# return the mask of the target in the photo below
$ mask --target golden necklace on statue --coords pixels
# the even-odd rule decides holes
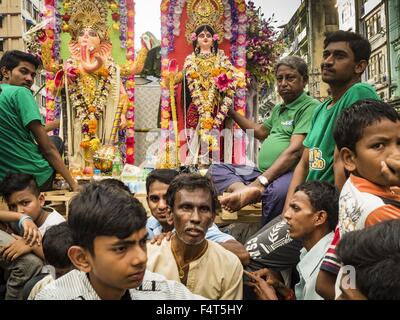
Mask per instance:
[[[182,265],[179,264],[177,255],[176,250],[174,247],[174,242],[172,238],[171,240],[171,249],[177,265],[178,269],[178,274],[181,281],[184,279],[185,275],[185,268],[187,268],[191,262],[192,262],[200,258],[206,251],[208,247],[208,243],[206,239],[205,241],[205,244],[203,248],[201,250],[198,255],[197,255],[193,258],[187,263]]]

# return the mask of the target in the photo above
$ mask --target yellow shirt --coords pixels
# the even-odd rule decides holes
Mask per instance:
[[[189,268],[186,287],[193,293],[215,300],[242,300],[242,280],[243,268],[241,263],[237,256],[216,243],[208,240],[208,249],[200,258],[190,263]],[[147,269],[151,271],[164,275],[167,279],[180,282],[177,265],[171,249],[171,241],[164,240],[160,246],[148,243],[147,247],[148,253],[148,258]]]

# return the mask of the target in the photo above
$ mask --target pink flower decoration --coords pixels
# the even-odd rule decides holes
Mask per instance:
[[[219,41],[220,39],[218,34],[216,32],[213,36],[213,40],[215,41]]]
[[[226,73],[223,73],[218,76],[213,78],[219,91],[223,92],[227,90],[229,86],[229,84],[233,82],[233,80],[229,78],[228,77]]]
[[[195,32],[194,31],[191,35],[191,39],[192,41],[196,41],[197,40],[197,36]]]

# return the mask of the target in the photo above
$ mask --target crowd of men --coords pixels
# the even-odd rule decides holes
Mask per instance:
[[[10,211],[0,211],[0,261],[3,295],[5,299],[127,300],[136,299],[250,299],[273,300],[368,299],[400,299],[400,280],[396,272],[400,259],[400,115],[394,108],[381,100],[372,86],[361,82],[361,76],[367,67],[371,52],[371,44],[358,33],[337,31],[326,35],[321,66],[322,80],[329,85],[330,96],[320,103],[305,91],[308,80],[307,63],[299,57],[291,56],[280,59],[275,67],[277,90],[283,102],[274,107],[270,116],[261,124],[255,123],[231,109],[228,114],[244,131],[252,129],[256,138],[262,141],[257,167],[219,163],[211,165],[206,175],[181,173],[168,169],[156,169],[147,177],[146,188],[150,218],[141,204],[120,181],[112,179],[89,183],[80,190],[62,160],[62,141],[49,136],[30,89],[39,63],[34,56],[18,51],[6,52],[0,61],[0,166],[1,194]],[[220,230],[214,221],[220,207],[230,211],[237,211],[249,204],[261,201],[262,207],[261,228],[242,242]],[[46,207],[42,191],[50,190],[56,172],[61,174],[77,194],[70,203],[70,213],[67,220],[52,208]],[[355,279],[349,287],[348,277]]]

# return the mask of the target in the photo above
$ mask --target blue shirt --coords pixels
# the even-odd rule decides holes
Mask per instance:
[[[234,240],[235,238],[221,231],[215,223],[213,223],[213,225],[208,229],[205,239],[219,243],[223,243],[229,240]],[[148,218],[146,225],[147,230],[148,234],[148,240],[149,240],[162,233],[163,231],[161,224],[159,223],[157,219],[152,216]]]
[[[300,261],[297,265],[297,269],[299,273],[300,281],[295,286],[295,294],[297,300],[323,300],[323,298],[317,294],[315,289],[317,277],[319,272],[320,266],[327,250],[333,239],[334,232],[330,232],[321,239],[308,251],[304,248],[301,248]]]

